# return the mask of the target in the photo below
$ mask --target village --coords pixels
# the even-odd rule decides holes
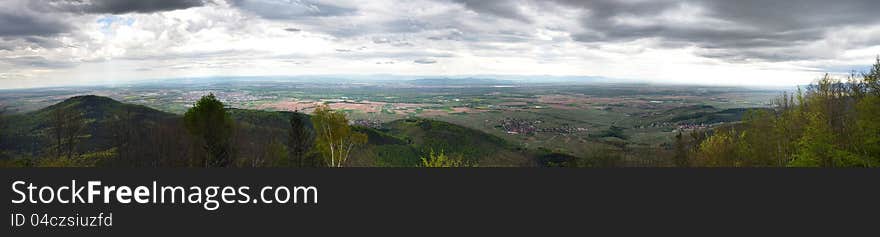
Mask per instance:
[[[515,135],[519,134],[526,135],[533,135],[536,133],[552,133],[558,135],[575,134],[573,133],[588,132],[587,128],[571,126],[547,127],[541,127],[540,125],[544,123],[542,120],[535,120],[510,118],[506,118],[497,122],[499,123],[496,127],[500,128],[508,134]]]

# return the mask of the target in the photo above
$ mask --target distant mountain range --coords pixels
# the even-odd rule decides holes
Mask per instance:
[[[603,83],[626,82],[638,82],[633,80],[623,80],[600,77],[576,76],[525,76],[503,75],[471,76],[453,76],[447,77],[425,76],[379,75],[354,75],[350,76],[342,75],[337,76],[331,75],[325,76],[278,76],[220,77],[176,78],[171,78],[155,80],[141,80],[128,82],[127,84],[165,84],[173,83],[188,84],[217,83],[250,82],[267,81],[278,82],[315,83],[319,84],[332,83],[365,83],[378,82],[401,83],[430,86],[445,85],[484,85],[503,84],[526,83]],[[123,82],[119,84],[125,84],[127,82]]]
[[[467,85],[507,85],[514,84],[514,81],[492,79],[480,78],[463,78],[459,79],[447,78],[424,78],[422,79],[407,80],[406,82],[416,85],[433,86],[444,86]]]

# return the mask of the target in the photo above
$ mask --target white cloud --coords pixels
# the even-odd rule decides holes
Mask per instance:
[[[0,36],[0,88],[10,88],[123,81],[140,79],[197,76],[351,74],[450,75],[583,75],[665,82],[736,85],[789,85],[809,82],[820,75],[823,68],[867,65],[880,50],[880,26],[873,24],[844,24],[832,31],[822,32],[820,39],[777,45],[755,39],[765,32],[737,19],[719,15],[706,5],[680,3],[653,11],[626,5],[616,6],[604,1],[574,2],[518,1],[513,8],[498,8],[495,4],[461,3],[438,0],[389,1],[295,1],[290,4],[277,4],[273,1],[264,0],[255,3],[218,1],[164,10],[114,10],[125,14],[49,12],[46,19],[33,21],[52,23],[31,35],[17,28],[15,35]],[[622,12],[607,17],[607,21],[633,33],[593,27],[590,23],[600,6]],[[741,39],[718,42],[705,41],[735,31]],[[28,8],[24,1],[13,1],[8,7],[25,8],[29,12],[48,11]],[[274,9],[286,6],[292,9]]]

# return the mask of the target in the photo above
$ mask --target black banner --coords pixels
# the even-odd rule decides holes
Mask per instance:
[[[347,168],[343,169],[5,169],[1,171],[6,191],[2,191],[8,236],[76,233],[91,236],[117,236],[121,234],[182,235],[283,233],[332,235],[397,233],[410,235],[437,234],[471,235],[477,233],[493,234],[586,234],[599,232],[619,234],[700,233],[782,234],[805,233],[845,236],[853,231],[875,231],[880,209],[880,170],[872,169],[517,169],[491,168],[451,169],[409,169]],[[172,203],[152,197],[162,186],[190,188],[195,187],[201,190],[200,203]],[[111,195],[94,195],[92,203],[59,203],[59,199],[69,202],[75,190],[57,190],[61,187],[83,187],[82,201],[88,202],[88,181],[101,181],[95,188],[115,187]],[[132,189],[121,200],[115,195],[123,185]],[[231,187],[228,197],[234,203],[222,203],[223,187]],[[221,200],[212,211],[204,205],[206,199]],[[205,192],[211,187],[218,187],[213,198]],[[74,224],[83,219],[91,223],[85,226]],[[298,193],[298,203],[292,203],[292,193]],[[313,193],[295,187],[314,187]],[[137,192],[150,193],[136,200]],[[263,187],[272,187],[263,195],[259,195]],[[30,183],[36,196],[27,193]],[[39,187],[49,187],[41,195]],[[30,197],[39,203],[30,203]]]

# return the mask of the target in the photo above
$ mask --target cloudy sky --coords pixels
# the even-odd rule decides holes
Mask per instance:
[[[379,74],[445,76],[476,75],[541,75],[592,76],[660,82],[732,85],[790,85],[809,82],[826,71],[840,73],[866,67],[880,52],[880,4],[875,0],[782,0],[776,1],[730,0],[543,0],[488,1],[484,0],[343,1],[305,0],[0,0],[0,88],[15,88],[114,82],[134,80],[189,77],[275,75],[366,75]]]

